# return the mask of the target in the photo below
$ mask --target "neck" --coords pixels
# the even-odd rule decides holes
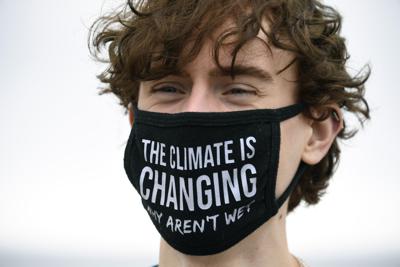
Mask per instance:
[[[289,252],[287,243],[285,221],[286,215],[283,211],[287,209],[284,204],[278,214],[265,223],[255,231],[237,244],[227,250],[217,254],[206,256],[192,256],[181,253],[170,246],[162,238],[160,246],[160,259],[159,263],[160,267],[225,267],[249,266],[256,267],[298,267],[297,261]]]

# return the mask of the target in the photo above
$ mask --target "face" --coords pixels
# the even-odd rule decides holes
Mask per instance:
[[[278,71],[285,67],[294,58],[291,53],[272,47],[270,51],[261,40],[267,40],[266,36],[260,32],[258,36],[260,40],[256,39],[246,44],[238,53],[235,66],[235,76],[233,80],[229,75],[220,72],[215,63],[212,54],[214,39],[211,38],[205,42],[200,52],[194,60],[185,66],[179,74],[165,77],[159,80],[141,82],[138,101],[138,108],[143,110],[167,113],[192,112],[223,112],[256,109],[277,108],[287,106],[298,102],[298,90],[296,82],[297,77],[296,64],[278,75]],[[310,127],[305,117],[299,115],[281,123],[281,147],[276,192],[277,197],[283,192],[294,175],[300,161],[307,139],[310,135]],[[228,46],[220,52],[220,61],[223,67],[229,67],[232,58]]]

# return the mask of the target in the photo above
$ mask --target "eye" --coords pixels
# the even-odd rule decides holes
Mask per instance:
[[[177,86],[173,85],[160,85],[152,88],[152,93],[160,93],[171,94],[180,93],[180,94],[184,93],[182,89]]]
[[[236,87],[234,88],[230,88],[226,90],[223,94],[226,95],[234,95],[241,96],[252,95],[256,95],[257,92],[255,90],[247,89]]]

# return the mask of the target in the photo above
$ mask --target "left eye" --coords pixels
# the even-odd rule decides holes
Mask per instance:
[[[243,95],[248,94],[255,95],[256,93],[255,91],[241,88],[232,88],[228,90],[223,94],[232,95]]]

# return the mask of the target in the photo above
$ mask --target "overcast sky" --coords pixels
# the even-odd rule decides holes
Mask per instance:
[[[16,264],[11,257],[22,259],[26,254],[51,259],[66,256],[97,259],[102,258],[119,261],[123,267],[131,263],[149,265],[157,261],[159,237],[140,203],[139,197],[127,178],[123,169],[123,152],[130,130],[128,119],[114,96],[97,96],[99,84],[95,76],[104,67],[90,60],[87,49],[87,28],[98,15],[122,2],[114,0],[98,1],[58,0],[18,1],[0,0],[0,78],[2,87],[0,91],[0,266],[7,260]],[[399,174],[400,98],[398,84],[400,57],[400,1],[394,0],[377,1],[369,0],[330,0],[325,2],[336,7],[344,15],[343,31],[351,56],[350,67],[356,71],[368,62],[372,68],[372,75],[367,85],[367,97],[371,106],[372,121],[352,140],[342,145],[343,154],[340,166],[322,202],[314,207],[301,207],[288,217],[288,234],[291,251],[313,264],[322,258],[335,259],[367,258],[378,263],[400,254]]]

